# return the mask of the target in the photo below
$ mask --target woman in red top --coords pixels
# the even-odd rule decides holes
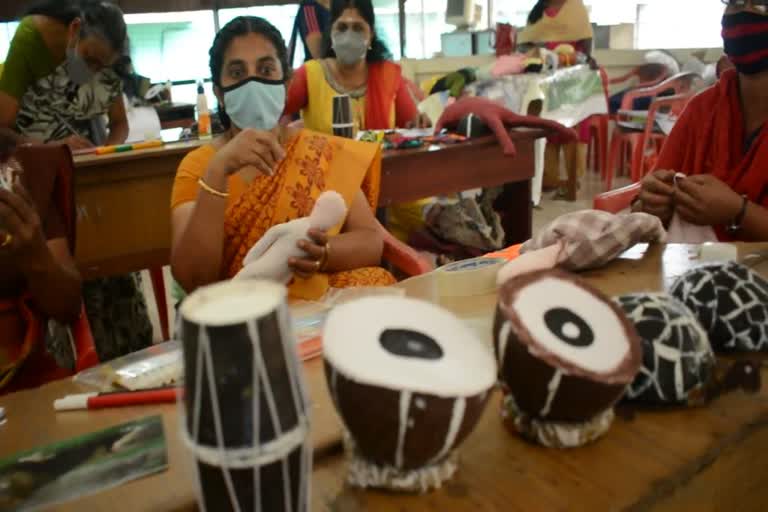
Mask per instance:
[[[761,0],[744,1],[730,0],[723,19],[723,34],[725,51],[736,68],[723,73],[718,83],[693,99],[677,123],[664,147],[656,170],[643,180],[641,192],[634,208],[657,216],[668,223],[675,212],[684,220],[693,224],[713,227],[721,240],[743,240],[768,241],[768,2]],[[675,179],[675,173],[687,174],[687,179]]]

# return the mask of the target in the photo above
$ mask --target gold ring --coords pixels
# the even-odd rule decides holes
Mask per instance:
[[[315,272],[319,272],[322,266],[322,262],[319,260],[315,260],[314,262],[316,269],[315,267]]]
[[[0,248],[4,248],[9,245],[10,245],[13,239],[13,237],[10,233],[6,233],[2,243],[0,244]]]

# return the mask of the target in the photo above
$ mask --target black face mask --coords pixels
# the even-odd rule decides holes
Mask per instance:
[[[747,11],[724,15],[722,20],[724,47],[725,52],[733,63],[739,73],[749,75],[768,71],[768,16],[761,15],[753,12]]]

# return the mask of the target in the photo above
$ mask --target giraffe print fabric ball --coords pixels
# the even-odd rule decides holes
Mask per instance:
[[[680,404],[697,405],[705,402],[705,392],[714,375],[716,360],[707,335],[692,312],[678,300],[666,294],[630,294],[615,299],[634,324],[641,339],[643,354],[643,363],[639,373],[626,391],[625,400],[653,404]]]
[[[746,266],[733,262],[700,266],[690,271],[677,280],[671,290],[671,294],[682,302],[692,311],[708,334],[712,346],[716,351],[745,352],[768,351],[768,281]]]

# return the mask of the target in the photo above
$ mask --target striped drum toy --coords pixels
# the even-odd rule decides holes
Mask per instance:
[[[308,403],[286,305],[286,290],[282,285],[264,281],[222,283],[198,290],[185,301],[180,309],[185,373],[185,401],[180,434],[195,460],[194,474],[197,481],[199,503],[203,511],[239,511],[300,512],[309,510],[309,483],[312,453],[309,434]]]

